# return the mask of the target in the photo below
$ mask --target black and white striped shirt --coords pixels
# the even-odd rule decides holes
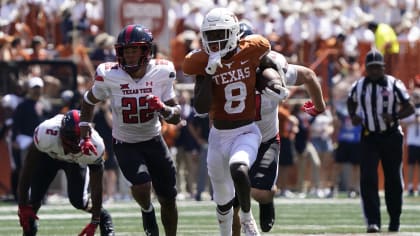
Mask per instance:
[[[402,81],[395,78],[395,77],[388,75],[384,75],[386,76],[384,80],[381,84],[371,81],[365,77],[362,78],[353,84],[348,97],[354,102],[357,103],[356,114],[363,118],[363,126],[371,132],[382,132],[388,130],[392,127],[393,128],[400,127],[397,119],[391,124],[386,124],[381,115],[386,113],[395,116],[399,110],[402,103],[408,102],[409,98],[409,95],[405,86]]]

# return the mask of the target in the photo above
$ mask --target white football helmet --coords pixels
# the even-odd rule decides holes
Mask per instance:
[[[216,52],[211,50],[210,45],[211,44],[219,43],[219,53],[221,57],[225,56],[228,52],[236,48],[239,38],[239,23],[237,17],[229,10],[225,8],[215,8],[208,12],[204,19],[200,29],[201,39],[202,37],[203,46],[207,54],[216,53]],[[225,30],[225,34],[224,38],[217,39],[209,39],[206,33],[215,30]]]

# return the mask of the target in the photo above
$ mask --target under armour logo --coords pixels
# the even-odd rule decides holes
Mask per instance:
[[[96,75],[95,76],[95,81],[104,81],[104,78],[102,76]]]
[[[146,83],[146,86],[153,86],[153,82],[151,81],[146,81],[145,85]]]
[[[129,84],[120,84],[120,88],[121,90],[124,89],[129,89]]]

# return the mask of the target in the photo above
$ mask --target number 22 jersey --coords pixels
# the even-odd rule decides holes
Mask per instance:
[[[96,71],[95,80],[92,88],[92,92],[95,97],[100,100],[111,99],[112,119],[112,136],[117,140],[129,143],[134,143],[149,140],[160,134],[161,128],[158,113],[150,109],[146,99],[147,95],[154,95],[160,98],[162,102],[170,100],[176,96],[174,91],[173,84],[175,77],[175,70],[172,62],[167,60],[159,59],[153,60],[148,63],[146,73],[141,79],[135,80],[127,73],[119,67],[117,63],[103,63],[99,65]]]

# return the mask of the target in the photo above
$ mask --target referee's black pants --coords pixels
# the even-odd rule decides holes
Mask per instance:
[[[385,200],[388,213],[390,217],[390,221],[399,224],[399,219],[401,214],[403,194],[402,163],[403,135],[397,130],[384,134],[380,134],[370,133],[362,136],[361,142],[362,146],[362,153],[360,167],[360,177],[361,195],[365,219],[367,224],[376,224],[381,227],[380,204],[380,200],[378,190],[378,175],[377,170],[379,162],[381,160],[384,176]]]

